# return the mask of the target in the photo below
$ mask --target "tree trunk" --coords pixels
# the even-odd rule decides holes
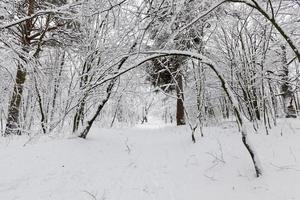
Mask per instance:
[[[16,134],[19,135],[21,134],[19,121],[20,111],[20,106],[22,98],[25,80],[26,80],[26,71],[24,67],[23,67],[20,62],[17,67],[17,70],[14,88],[10,103],[8,109],[8,115],[5,132],[4,135]],[[30,45],[30,39],[29,37],[33,28],[32,18],[28,20],[26,20],[24,28],[22,31],[23,36],[22,37],[22,41],[23,49],[27,54],[28,52],[27,47],[31,46]],[[27,15],[30,16],[34,13],[34,8],[35,0],[28,0],[27,3],[28,4]],[[24,60],[24,58],[20,57],[20,59]]]
[[[21,64],[19,64],[18,67],[16,77],[16,81],[14,86],[14,90],[12,96],[9,106],[8,111],[8,117],[6,125],[6,127],[4,135],[16,134],[19,135],[21,134],[19,123],[20,107],[24,85],[26,78],[26,72],[24,68],[23,70]]]
[[[105,97],[98,106],[97,109],[96,113],[94,113],[91,119],[87,121],[87,123],[85,127],[81,133],[80,132],[79,137],[85,139],[97,117],[98,117],[103,108],[109,99],[111,95],[112,91],[113,88],[117,79],[117,77],[112,79],[111,79],[106,89],[106,95]],[[118,65],[115,73],[117,73],[118,72],[129,57],[128,55],[120,60],[120,62]],[[130,54],[135,47],[137,43],[135,41],[129,51]]]
[[[183,85],[182,74],[179,74],[176,81],[177,81],[176,88],[177,99],[177,103],[176,118],[177,126],[181,125],[185,125],[187,123],[185,123],[184,106],[183,102],[184,100],[183,89]]]
[[[38,84],[35,78],[34,77],[35,83],[34,82],[35,86],[36,92],[38,104],[40,110],[41,118],[41,126],[44,134],[48,133],[47,132],[47,120],[44,110],[43,106],[43,102],[42,97],[37,85]]]
[[[73,120],[73,133],[77,132],[78,131],[80,122],[82,122],[83,124],[84,116],[85,102],[86,96],[84,96],[82,100],[80,102],[78,109],[77,108],[76,113]]]
[[[60,63],[60,68],[58,74],[58,76],[56,77],[54,77],[54,85],[53,96],[51,108],[50,119],[51,123],[53,121],[54,115],[56,110],[57,98],[59,91],[60,84],[62,76],[64,64],[65,64],[65,51],[63,51],[62,54],[61,58],[59,59],[61,59],[59,65]]]
[[[89,132],[92,126],[96,119],[99,115],[105,105],[109,99],[111,95],[113,87],[114,87],[116,79],[112,79],[107,87],[106,92],[106,96],[99,105],[96,112],[89,121],[87,121],[86,127],[84,129],[80,134],[79,137],[85,139],[86,139],[87,135]],[[124,61],[125,62],[126,58]]]
[[[285,45],[283,45],[281,46],[282,52],[282,56],[281,60],[282,64],[282,74],[281,72],[282,80],[281,90],[283,101],[284,111],[287,119],[291,117],[296,118],[296,112],[294,107],[292,103],[293,99],[294,93],[291,88],[289,81],[290,81],[289,76],[289,72],[287,58],[287,54]]]

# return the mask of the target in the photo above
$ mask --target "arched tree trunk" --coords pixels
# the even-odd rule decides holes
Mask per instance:
[[[200,54],[187,51],[170,50],[168,51],[158,51],[138,52],[141,54],[148,54],[153,55],[144,59],[134,66],[123,71],[107,80],[112,80],[121,75],[151,60],[167,56],[184,56],[189,57],[193,59],[196,59],[205,64],[212,70],[213,70],[221,82],[222,87],[228,98],[231,104],[233,109],[236,116],[237,122],[239,125],[242,138],[242,142],[249,154],[251,158],[252,162],[254,166],[256,177],[262,176],[262,168],[258,156],[255,151],[249,139],[244,121],[244,117],[241,112],[239,106],[238,100],[236,98],[229,85],[224,78],[221,72],[216,68],[216,64],[209,59],[205,57]]]
[[[226,0],[229,2],[233,2],[242,3],[247,5],[255,9],[271,23],[284,39],[287,42],[291,49],[295,54],[299,62],[300,62],[300,52],[298,48],[296,47],[295,43],[292,39],[284,30],[278,23],[276,20],[276,16],[275,15],[273,6],[271,2],[273,1],[268,1],[269,6],[270,6],[272,11],[271,15],[266,11],[264,10],[262,6],[260,6],[258,2],[255,0],[248,0],[250,1],[244,0]]]

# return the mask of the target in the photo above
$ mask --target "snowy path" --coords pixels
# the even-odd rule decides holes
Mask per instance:
[[[300,159],[300,148],[295,138],[300,138],[296,135],[283,138],[273,137],[271,141],[260,138],[261,143],[257,147],[264,162],[266,172],[263,178],[255,179],[250,161],[240,142],[239,134],[231,129],[223,129],[211,128],[208,136],[202,139],[195,145],[191,143],[189,133],[186,128],[164,127],[154,125],[137,128],[108,130],[104,129],[94,130],[87,140],[77,139],[65,139],[29,144],[25,146],[1,143],[0,148],[0,199],[11,200],[105,200],[189,200],[204,199],[211,200],[226,199],[230,200],[239,199],[247,200],[256,199],[260,200],[267,199],[300,199],[300,192],[298,188],[300,181],[300,167],[298,163]]]

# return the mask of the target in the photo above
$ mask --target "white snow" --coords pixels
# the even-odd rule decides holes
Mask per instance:
[[[235,125],[229,122],[219,128],[215,127],[204,128],[205,138],[199,138],[196,144],[191,143],[190,132],[187,127],[164,126],[158,122],[125,129],[104,129],[96,128],[89,134],[87,140],[77,138],[51,139],[46,136],[38,140],[33,140],[23,147],[25,137],[0,139],[0,199],[7,200],[145,200],[196,200],[200,199],[211,200],[283,200],[300,199],[300,162],[300,124],[296,119],[282,121],[278,127],[270,131],[270,136],[249,133],[264,168],[262,177],[256,179],[250,157],[242,144],[240,136]]]

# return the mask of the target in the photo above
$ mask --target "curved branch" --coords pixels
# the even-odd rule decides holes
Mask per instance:
[[[229,85],[225,79],[220,71],[216,68],[216,64],[212,61],[206,57],[200,54],[188,51],[169,50],[171,51],[154,51],[142,52],[138,52],[138,54],[142,54],[146,55],[148,54],[152,55],[143,59],[133,66],[128,68],[125,70],[109,78],[102,81],[101,84],[108,81],[108,80],[112,80],[121,75],[127,72],[140,66],[150,60],[157,58],[168,56],[183,56],[192,58],[196,59],[210,67],[215,73],[221,82],[222,87],[224,90],[232,105],[237,118],[238,123],[241,128],[242,141],[244,145],[251,157],[255,170],[256,176],[258,177],[262,174],[260,162],[256,153],[251,143],[248,138],[247,131],[244,121],[244,117],[240,110],[238,101],[232,91]],[[128,54],[127,56],[123,58],[129,58]],[[134,55],[136,54],[131,54]]]
[[[232,2],[241,3],[245,4],[255,9],[269,21],[271,22],[271,23],[276,29],[288,44],[292,50],[295,54],[299,62],[300,62],[300,52],[298,48],[296,46],[294,41],[292,41],[291,37],[286,33],[280,25],[279,25],[274,17],[274,15],[270,16],[255,0],[251,0],[251,2],[246,0],[227,0],[228,2]]]

